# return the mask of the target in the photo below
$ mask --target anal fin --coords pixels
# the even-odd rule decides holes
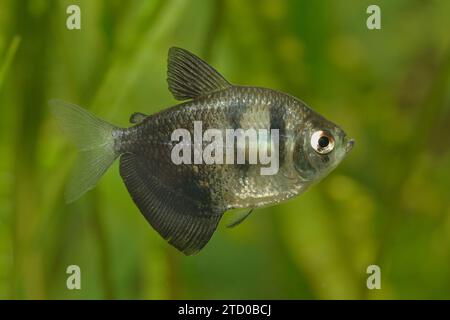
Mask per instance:
[[[179,191],[175,191],[169,186],[164,184],[152,171],[151,166],[146,159],[140,156],[132,154],[123,154],[120,159],[120,173],[132,198],[140,210],[147,220],[156,231],[173,246],[187,255],[191,255],[196,253],[206,245],[215,231],[224,212],[217,212],[199,199],[193,199]]]

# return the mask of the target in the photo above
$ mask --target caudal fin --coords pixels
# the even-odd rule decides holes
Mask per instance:
[[[119,154],[115,152],[113,132],[116,127],[96,117],[87,111],[76,105],[59,100],[51,100],[49,103],[51,111],[57,120],[62,130],[76,146],[79,152],[75,166],[65,192],[65,198],[67,203],[75,201],[86,192],[94,187],[100,178],[115,160]]]

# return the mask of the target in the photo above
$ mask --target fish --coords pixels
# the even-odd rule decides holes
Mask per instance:
[[[150,225],[171,245],[186,255],[196,254],[209,242],[225,212],[236,209],[249,212],[238,219],[228,227],[240,224],[256,208],[273,205],[300,195],[331,172],[343,160],[355,144],[339,126],[326,119],[296,97],[273,89],[232,84],[210,65],[189,51],[176,47],[170,47],[168,54],[167,81],[169,90],[180,103],[151,115],[138,112],[132,114],[130,118],[131,127],[125,128],[113,125],[97,117],[79,106],[60,100],[50,100],[50,109],[63,131],[78,149],[78,157],[65,191],[66,203],[74,202],[94,186],[106,171],[118,158],[120,175],[133,201]],[[230,152],[233,158],[244,147],[244,161],[233,163],[197,161],[179,163],[173,160],[173,151],[176,146],[193,150],[193,154],[186,156],[188,160],[195,156],[198,147],[207,147],[209,141],[195,141],[196,123],[200,123],[203,129],[214,128],[216,134],[224,133],[228,130],[267,130],[270,134],[258,137],[257,147],[266,148],[267,154],[276,155],[276,169],[270,174],[262,174],[261,168],[267,168],[267,163],[250,163],[248,156],[253,149],[244,144],[220,146],[223,150],[213,150],[221,158],[225,158],[225,153]],[[181,128],[186,133],[194,135],[194,142],[188,139],[173,139],[173,133]]]

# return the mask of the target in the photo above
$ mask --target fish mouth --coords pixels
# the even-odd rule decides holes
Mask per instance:
[[[346,144],[345,147],[345,149],[346,153],[350,152],[352,149],[354,145],[355,141],[354,139],[349,139]]]

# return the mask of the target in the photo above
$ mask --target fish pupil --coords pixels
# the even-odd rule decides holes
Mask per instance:
[[[320,137],[318,141],[318,145],[322,148],[324,148],[328,146],[329,144],[329,138],[325,136],[321,136],[323,137]]]

